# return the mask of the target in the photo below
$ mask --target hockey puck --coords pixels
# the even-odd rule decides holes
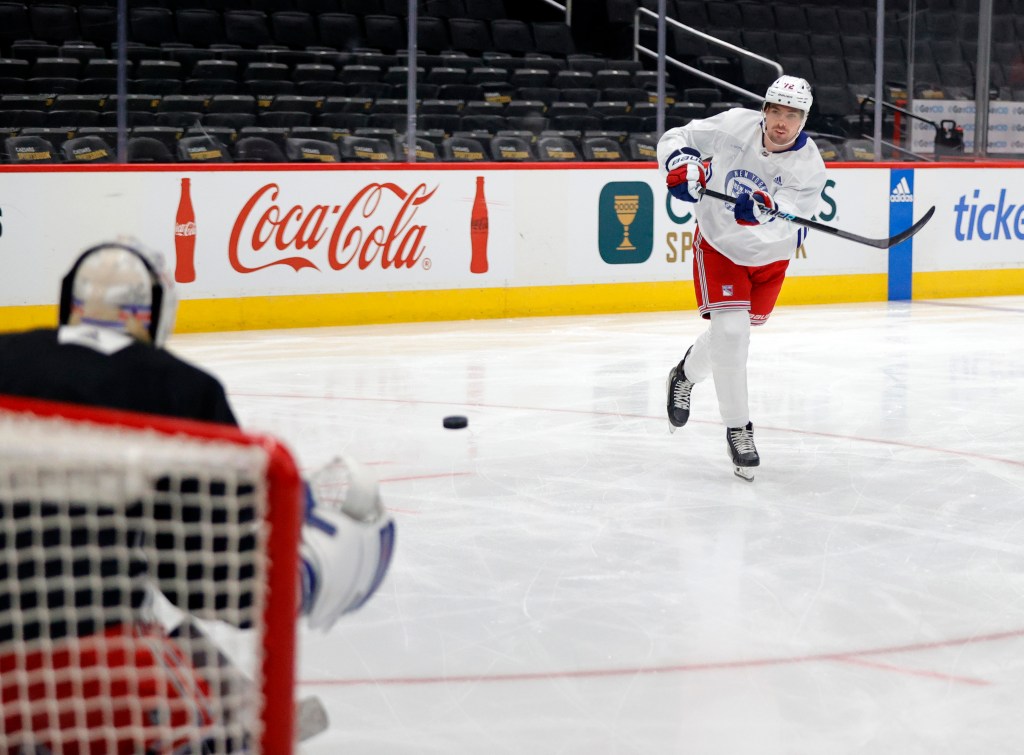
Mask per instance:
[[[443,419],[443,426],[448,429],[460,429],[468,427],[468,420],[465,416],[457,415],[448,416]]]

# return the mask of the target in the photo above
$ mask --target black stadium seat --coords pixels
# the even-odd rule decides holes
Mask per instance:
[[[175,11],[178,41],[198,47],[206,47],[224,41],[224,28],[221,14],[214,10],[206,8],[180,8]]]
[[[251,95],[243,94],[236,94],[234,95],[216,95],[211,98],[207,106],[207,111],[211,113],[221,112],[234,113],[256,113],[257,105],[255,97]]]
[[[177,33],[173,11],[167,8],[153,7],[137,7],[129,9],[129,39],[134,42],[157,46],[164,43],[177,41]]]
[[[254,113],[207,113],[202,116],[202,125],[217,128],[228,128],[237,132],[244,128],[256,125],[257,117]]]
[[[364,15],[362,20],[365,34],[365,41],[368,46],[386,52],[393,52],[406,47],[408,39],[402,20],[395,16],[379,14]]]
[[[619,161],[625,159],[625,154],[621,144],[615,139],[602,136],[595,136],[591,137],[585,137],[580,141],[584,159],[588,161]]]
[[[179,80],[183,78],[183,68],[181,63],[177,61],[158,59],[146,59],[138,62],[132,72],[132,77],[136,79],[170,79]]]
[[[504,0],[463,0],[466,11],[466,16],[473,19],[478,19],[489,20],[506,18],[506,9]],[[517,3],[522,0],[512,0]]]
[[[340,150],[343,160],[353,162],[369,162],[374,163],[395,161],[394,145],[389,138],[358,135],[346,136],[341,140]]]
[[[52,126],[48,124],[47,126],[39,127],[24,128],[19,132],[19,136],[31,136],[40,137],[49,142],[55,152],[60,154],[60,147],[66,140],[74,135],[74,128]]]
[[[774,3],[773,8],[775,15],[775,29],[782,29],[793,32],[805,32],[809,31],[807,19],[805,13],[804,6],[796,4]]]
[[[532,29],[536,52],[542,53],[563,58],[575,53],[576,49],[570,27],[563,22],[533,22]]]
[[[743,2],[740,6],[740,10],[743,29],[759,29],[770,30],[773,28],[775,20],[771,5],[766,3]]]
[[[283,152],[284,148],[284,143],[289,134],[289,130],[282,128],[271,128],[255,126],[241,128],[236,135],[237,140],[253,136],[257,136],[268,139],[274,142]]]
[[[29,92],[38,95],[56,95],[77,92],[79,80],[75,78],[67,77],[33,77],[26,80],[26,84]]]
[[[11,78],[20,79],[27,78],[30,74],[31,68],[28,60],[6,58],[0,60],[0,78]]]
[[[289,68],[286,64],[273,62],[257,62],[250,62],[245,68],[241,75],[242,81],[273,81],[290,80]]]
[[[359,46],[362,42],[363,36],[360,20],[357,16],[347,13],[323,13],[318,16],[319,35],[321,44],[336,50],[343,51],[349,50]]]
[[[536,51],[536,46],[530,26],[525,22],[520,20],[499,18],[490,21],[491,33],[494,49],[498,51],[518,55]]]
[[[230,153],[226,146],[218,139],[209,135],[198,135],[196,136],[185,136],[180,139],[177,146],[177,153],[180,162],[233,162]]]
[[[275,43],[296,50],[302,50],[308,47],[317,45],[319,40],[316,31],[316,26],[312,16],[308,13],[297,11],[279,11],[271,14],[271,25]]]
[[[64,4],[30,3],[29,11],[33,38],[50,43],[60,44],[68,40],[75,40],[81,38],[76,11],[74,7]]]
[[[507,135],[496,135],[491,141],[490,146],[492,159],[498,162],[518,162],[533,161],[535,157],[529,141],[522,137]]]
[[[132,163],[147,163],[151,162],[160,163],[167,163],[175,161],[173,154],[163,142],[155,138],[144,136],[132,136],[127,141],[127,162]]]
[[[447,24],[443,18],[435,16],[422,16],[417,17],[417,43],[420,50],[430,54],[439,53],[450,48],[452,43],[449,34]]]
[[[476,131],[487,132],[493,134],[508,127],[506,120],[502,115],[492,115],[470,114],[461,117],[460,124],[460,130],[467,131]]]
[[[378,14],[383,12],[383,5],[382,0],[339,0],[340,7],[345,12],[362,15],[371,14]]]
[[[424,10],[426,14],[432,15],[446,19],[453,18],[466,17],[466,9],[463,0],[424,0]]]
[[[9,51],[13,42],[18,40],[29,39],[33,36],[28,9],[24,3],[5,2],[0,4],[0,52],[5,53]]]
[[[482,162],[491,159],[482,142],[478,139],[466,136],[453,136],[447,138],[442,142],[441,149],[442,160],[449,162]]]
[[[292,80],[298,83],[306,81],[334,81],[337,71],[334,65],[323,63],[302,63],[294,66],[291,75]]]
[[[263,111],[258,113],[258,119],[257,121],[260,126],[273,128],[293,128],[297,127],[308,126],[312,124],[313,116],[308,113],[297,111]]]
[[[96,110],[58,109],[51,109],[47,114],[46,127],[59,128],[76,132],[79,128],[99,125],[100,117],[100,112]]]
[[[288,138],[285,142],[285,155],[288,160],[294,162],[336,163],[341,161],[341,155],[338,145],[331,141],[305,138]]]
[[[266,13],[255,10],[226,10],[223,15],[226,40],[230,43],[239,45],[245,48],[255,48],[261,45],[268,45],[274,43]]]
[[[210,97],[217,95],[228,94],[239,94],[240,83],[234,79],[208,78],[189,78],[184,81],[181,92],[183,94],[200,94]]]
[[[240,162],[279,163],[286,161],[285,155],[279,146],[273,141],[263,137],[251,136],[238,139],[234,145],[234,153],[235,161]]]
[[[330,112],[321,114],[316,120],[319,125],[349,132],[354,132],[356,129],[368,126],[368,121],[369,117],[366,113],[356,112]]]
[[[450,18],[448,22],[452,46],[456,50],[478,55],[494,49],[494,44],[488,24],[484,20],[465,18]]]
[[[536,147],[539,160],[547,162],[575,162],[581,160],[581,156],[575,144],[568,138],[564,136],[542,136],[538,138]]]
[[[190,128],[200,123],[203,116],[202,112],[194,111],[165,111],[157,113],[154,120],[154,124],[158,126],[166,126],[184,129]]]
[[[61,148],[65,161],[72,163],[112,163],[116,161],[114,150],[104,139],[95,135],[85,135],[69,139],[64,142]]]
[[[51,57],[39,57],[31,66],[30,77],[64,77],[77,78],[81,70],[81,62],[75,58]]]
[[[8,138],[4,143],[4,150],[7,157],[7,162],[14,164],[32,164],[57,163],[61,161],[59,156],[51,142],[40,136],[14,136]]]
[[[440,160],[439,145],[424,136],[415,136],[415,146],[416,162],[436,162]],[[396,158],[400,160],[406,160],[408,153],[408,144],[404,134],[396,138]]]
[[[808,30],[811,33],[824,34],[833,34],[838,35],[843,31],[836,13],[836,8],[829,5],[822,5],[818,6],[809,4],[804,8],[807,20]]]
[[[739,29],[743,27],[743,18],[739,4],[725,0],[712,0],[705,3],[709,26],[716,29]]]

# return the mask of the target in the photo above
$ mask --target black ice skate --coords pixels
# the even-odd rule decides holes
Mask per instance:
[[[733,428],[727,428],[726,436],[730,454],[734,467],[734,474],[746,480],[751,481],[755,478],[753,468],[759,466],[759,456],[754,441],[752,423],[748,422],[745,427]]]
[[[684,370],[684,364],[692,349],[692,345],[681,362],[670,371],[667,383],[667,412],[670,425],[670,432],[674,432],[676,428],[684,426],[688,422],[690,411],[690,396],[694,383],[686,378]]]

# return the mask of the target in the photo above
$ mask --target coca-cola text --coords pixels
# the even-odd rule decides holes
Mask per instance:
[[[372,183],[359,190],[344,206],[321,204],[306,206],[295,204],[285,210],[286,202],[279,201],[280,187],[275,182],[259,188],[244,204],[233,226],[229,242],[229,262],[237,272],[249,273],[276,265],[286,265],[297,271],[304,268],[321,269],[308,254],[285,254],[291,252],[311,252],[327,239],[326,262],[332,270],[343,270],[354,262],[361,271],[377,264],[383,269],[413,268],[422,257],[425,226],[413,222],[418,209],[434,195],[437,187],[429,190],[422,182],[409,192],[394,183]],[[243,262],[242,254],[251,250],[271,258],[258,264]]]

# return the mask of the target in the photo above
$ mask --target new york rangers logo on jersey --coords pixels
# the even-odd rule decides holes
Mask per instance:
[[[726,174],[725,181],[725,192],[731,196],[738,196],[743,193],[752,193],[758,190],[768,192],[768,184],[756,174],[746,169],[737,169]],[[733,205],[726,205],[731,208]]]

